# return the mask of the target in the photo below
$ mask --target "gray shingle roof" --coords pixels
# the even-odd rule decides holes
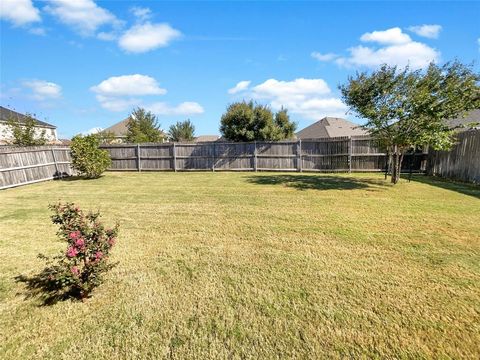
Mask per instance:
[[[197,142],[211,142],[216,141],[221,137],[217,135],[200,135],[196,137],[195,137],[194,141]]]
[[[127,132],[128,128],[127,129],[128,122],[130,118],[129,117],[125,119],[103,130],[102,132],[106,133],[107,132],[113,133],[115,137],[126,137]]]
[[[466,129],[471,128],[470,124],[474,123],[473,128],[475,128],[479,129],[480,127],[480,109],[477,109],[470,112],[464,117],[463,117],[452,119],[447,120],[446,122],[450,129],[451,128],[461,128],[463,127],[466,131]]]
[[[368,132],[359,126],[359,125],[342,118],[326,117],[305,128],[296,133],[297,138],[302,139],[329,138],[347,136],[368,135]]]
[[[0,122],[6,122],[12,119],[16,121],[21,124],[25,124],[27,117],[26,115],[17,112],[9,109],[2,106],[0,106]],[[56,129],[56,126],[50,124],[39,120],[34,118],[36,124],[39,126],[47,128]]]

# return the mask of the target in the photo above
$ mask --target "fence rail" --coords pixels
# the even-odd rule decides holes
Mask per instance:
[[[449,151],[429,151],[427,173],[430,175],[439,176],[469,182],[480,184],[480,130],[470,130],[458,134],[458,143]]]
[[[386,156],[377,145],[375,140],[369,137],[342,137],[333,138],[277,142],[248,142],[242,143],[220,142],[195,143],[137,144],[102,145],[102,148],[108,151],[112,159],[112,167],[108,170],[125,171],[193,171],[197,170],[224,171],[288,171],[347,172],[384,171],[386,164]],[[404,170],[421,171],[424,167],[425,154],[406,155],[404,163]]]
[[[71,160],[69,147],[63,146],[49,146],[27,147],[2,146],[0,149],[0,189],[8,188],[68,176],[73,174],[70,166]]]
[[[112,167],[108,170],[125,171],[192,171],[196,170],[211,171],[279,171],[354,172],[384,171],[386,166],[386,155],[377,145],[374,139],[364,136],[360,137],[273,142],[230,143],[226,142],[192,143],[136,144],[103,145],[102,148],[108,151],[112,159]],[[70,149],[66,146],[14,147],[0,145],[0,189],[23,185],[72,175]],[[458,144],[450,151],[430,151],[428,155],[423,153],[404,156],[402,171],[422,172],[426,169],[428,174],[442,176],[465,181],[480,183],[480,129],[459,133]]]

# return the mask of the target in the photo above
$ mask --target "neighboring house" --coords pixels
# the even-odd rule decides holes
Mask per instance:
[[[130,117],[127,118],[101,131],[101,133],[110,133],[113,135],[114,139],[113,143],[121,143],[126,142],[126,140],[128,129],[128,124]],[[164,130],[160,130],[163,134],[166,139],[167,135],[162,131]]]
[[[464,131],[470,129],[480,129],[480,109],[470,111],[465,117],[463,117],[452,119],[447,120],[446,122],[450,129],[457,129],[460,131]]]
[[[102,133],[111,133],[113,136],[115,140],[114,142],[120,143],[125,142],[128,128],[127,127],[129,119],[129,117],[103,130]]]
[[[13,139],[13,135],[8,123],[11,119],[21,125],[26,123],[27,116],[23,114],[17,112],[4,107],[0,106],[0,144],[7,144],[11,143]],[[45,129],[45,137],[49,143],[58,143],[57,135],[56,126],[47,123],[36,119],[35,119],[36,134],[40,135]]]
[[[336,137],[368,135],[368,131],[364,129],[360,126],[345,119],[333,117],[326,117],[297,132],[295,136],[299,139],[333,138]]]
[[[220,136],[218,135],[201,135],[194,138],[194,142],[214,142],[219,140],[220,138]]]

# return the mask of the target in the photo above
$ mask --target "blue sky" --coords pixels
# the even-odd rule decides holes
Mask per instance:
[[[276,109],[283,105],[288,108],[292,119],[302,128],[325,116],[341,116],[360,122],[350,115],[345,115],[345,107],[340,101],[337,86],[358,70],[371,70],[384,63],[421,68],[431,61],[442,63],[456,58],[465,63],[477,62],[480,56],[480,2],[233,2],[48,0],[44,1],[20,0],[1,0],[1,70],[1,104],[22,112],[30,112],[58,126],[59,136],[66,137],[98,127],[105,128],[127,117],[134,106],[142,106],[156,113],[163,129],[179,120],[190,118],[195,125],[197,134],[217,134],[221,115],[229,103],[243,99],[252,99]]]

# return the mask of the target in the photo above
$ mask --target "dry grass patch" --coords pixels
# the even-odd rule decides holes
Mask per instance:
[[[340,175],[241,173],[110,173],[98,180],[48,182],[0,192],[0,358],[5,359],[30,358],[68,359],[117,358],[313,358],[326,357],[431,358],[448,357],[479,358],[480,337],[480,191],[478,187],[448,183],[421,177],[392,187],[378,175]],[[65,301],[43,307],[38,298],[28,298],[24,283],[14,281],[17,275],[31,275],[41,270],[43,263],[35,257],[38,252],[53,253],[63,246],[55,237],[55,227],[50,223],[47,205],[59,200],[76,202],[83,208],[100,209],[106,222],[121,221],[121,232],[111,260],[121,262],[109,274],[107,280],[87,303]]]

